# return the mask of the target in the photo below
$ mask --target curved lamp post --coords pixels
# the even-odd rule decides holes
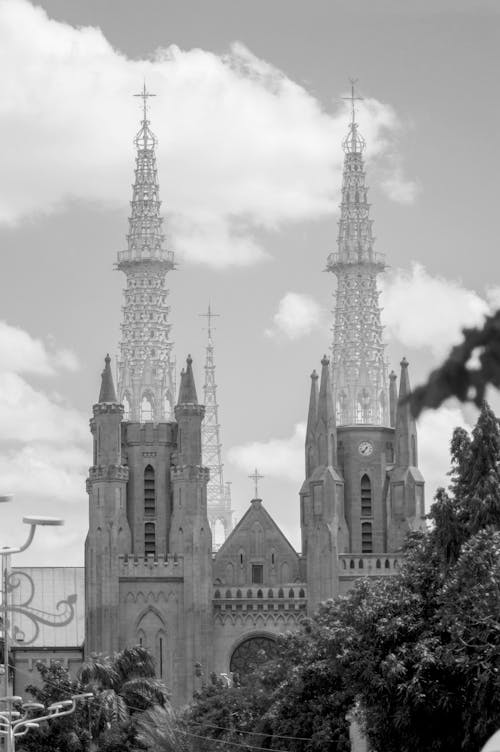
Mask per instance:
[[[27,539],[20,547],[3,547],[0,551],[2,566],[2,608],[4,648],[3,662],[4,677],[4,697],[0,698],[0,702],[5,702],[8,708],[4,711],[0,710],[0,733],[5,736],[6,741],[5,752],[13,752],[15,736],[25,733],[39,721],[46,720],[39,717],[38,721],[28,719],[30,712],[29,707],[24,715],[12,709],[12,701],[22,702],[22,698],[14,698],[9,695],[9,636],[8,613],[10,609],[8,602],[8,593],[12,589],[11,578],[11,556],[27,549],[31,544],[38,526],[60,526],[64,524],[63,520],[59,518],[40,516],[25,516],[22,521],[29,525],[30,529]],[[74,711],[74,701],[68,701],[72,707],[71,711],[64,706],[65,713],[59,712],[59,702],[47,709],[49,713],[48,718],[63,714],[66,715]],[[0,503],[11,501],[12,495],[0,496]],[[20,729],[19,734],[13,729]]]
[[[16,739],[27,734],[30,729],[39,728],[40,723],[71,714],[75,711],[77,701],[93,698],[93,693],[74,694],[70,699],[54,703],[45,708],[41,703],[32,702],[22,703],[22,698],[17,696],[10,696],[0,699],[0,703],[6,702],[9,708],[5,710],[0,707],[0,735],[5,737],[7,750],[15,752]],[[11,710],[13,706],[21,707],[21,710]]]

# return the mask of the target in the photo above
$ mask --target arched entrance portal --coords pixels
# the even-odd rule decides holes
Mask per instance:
[[[261,665],[274,658],[277,650],[275,641],[271,636],[255,635],[257,636],[247,638],[236,647],[231,657],[230,664],[230,672],[234,672],[238,674],[242,682],[246,676]]]

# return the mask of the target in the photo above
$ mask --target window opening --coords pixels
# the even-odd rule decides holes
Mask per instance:
[[[144,471],[144,510],[145,516],[154,516],[156,503],[155,496],[155,473],[152,466],[148,465]]]
[[[153,417],[153,409],[152,404],[150,400],[147,396],[144,396],[141,403],[141,422],[152,421]]]
[[[372,496],[371,483],[369,477],[365,473],[361,480],[361,517],[368,517],[372,516]]]
[[[362,525],[362,532],[361,539],[362,547],[362,553],[373,553],[372,528],[372,524],[368,522],[364,522]]]
[[[144,532],[144,547],[145,555],[156,555],[156,547],[155,524],[153,523],[149,522],[145,523]]]
[[[263,565],[259,564],[252,564],[252,584],[263,584]]]

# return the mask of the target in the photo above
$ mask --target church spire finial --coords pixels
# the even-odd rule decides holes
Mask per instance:
[[[349,127],[349,132],[343,143],[343,148],[345,153],[362,153],[366,145],[366,144],[362,136],[358,132],[358,125],[356,121],[355,101],[363,101],[363,97],[355,95],[355,85],[359,79],[350,79],[351,87],[351,96],[341,98],[351,102],[352,113],[351,120]]]
[[[111,359],[108,352],[105,359],[105,366],[101,376],[101,387],[98,402],[101,403],[117,403],[117,399],[112,376],[111,365]]]
[[[137,134],[134,142],[138,148],[152,148],[156,145],[157,141],[156,137],[151,130],[149,126],[150,122],[148,119],[148,99],[157,95],[147,91],[145,79],[142,92],[138,93],[133,96],[142,98],[143,116],[141,127]]]
[[[198,403],[192,367],[192,359],[190,353],[186,360],[186,369],[181,370],[181,382],[179,392],[178,405],[191,404],[197,405]]]

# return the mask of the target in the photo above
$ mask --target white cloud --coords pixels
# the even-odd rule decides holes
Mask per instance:
[[[39,339],[34,338],[21,328],[12,326],[0,320],[0,372],[27,373],[46,375],[53,375],[58,367],[73,371],[78,370],[78,362],[74,353],[65,349],[57,349],[52,341],[47,345]]]
[[[145,80],[156,94],[151,119],[159,140],[158,153],[162,199],[172,221],[167,224],[172,248],[191,260],[218,266],[245,265],[265,258],[265,252],[255,237],[255,229],[277,229],[282,223],[319,217],[335,210],[343,154],[340,145],[346,129],[346,109],[331,117],[311,94],[270,64],[256,57],[240,43],[221,56],[197,48],[185,52],[174,46],[158,51],[154,60],[130,60],[112,48],[99,29],[74,27],[49,19],[44,10],[24,0],[3,0],[0,4],[0,66],[13,74],[5,81],[0,102],[0,135],[9,148],[3,155],[0,194],[0,221],[15,222],[27,214],[59,210],[68,198],[125,206],[129,199],[133,154],[131,140],[138,127],[139,112],[130,96]],[[369,158],[388,152],[398,121],[392,108],[367,98],[359,108],[360,128],[367,141]]]
[[[13,449],[0,452],[0,477],[2,481],[2,487],[19,495],[26,495],[32,498],[47,498],[63,502],[85,502],[85,489],[84,482],[90,459],[89,451],[74,444],[68,446],[54,445],[46,443],[32,443],[19,449]]]
[[[282,335],[291,340],[295,340],[308,334],[316,328],[320,328],[323,324],[323,312],[320,306],[314,299],[307,295],[293,292],[288,292],[279,302],[277,311],[273,317],[273,326],[265,331],[266,336],[271,337],[277,337]]]
[[[19,501],[28,496],[33,503],[50,500],[61,502],[81,501],[85,496],[84,481],[89,459],[90,438],[87,418],[66,404],[62,398],[30,384],[24,374],[53,377],[66,370],[75,370],[78,366],[75,356],[70,350],[58,348],[52,338],[47,345],[22,329],[0,322],[0,493],[13,493]]]
[[[67,442],[82,441],[88,438],[87,421],[75,410],[55,402],[45,393],[36,389],[16,373],[0,373],[0,441],[16,441],[20,442],[45,441],[63,444]]]
[[[484,298],[475,291],[465,288],[459,281],[431,275],[420,264],[413,264],[411,271],[398,270],[388,274],[382,284],[382,319],[385,326],[387,339],[394,339],[409,347],[430,349],[436,359],[442,359],[448,352],[452,346],[460,341],[462,328],[481,325],[485,315],[491,312],[493,304],[500,299],[500,291],[496,288],[490,289]]]
[[[460,407],[451,401],[437,410],[425,410],[418,422],[419,465],[426,483],[426,507],[428,511],[433,501],[433,497],[438,487],[442,486],[447,487],[450,479],[447,475],[450,468],[450,444],[454,429],[458,427],[470,428]]]
[[[245,472],[251,471],[255,467],[266,476],[283,479],[299,483],[304,480],[304,448],[306,424],[302,422],[295,425],[292,437],[281,439],[273,439],[263,442],[252,442],[231,448],[228,453],[228,460],[241,470]]]
[[[403,204],[410,204],[414,202],[420,190],[419,184],[415,181],[409,180],[404,176],[400,167],[395,167],[392,172],[381,182],[381,188],[392,201]]]

